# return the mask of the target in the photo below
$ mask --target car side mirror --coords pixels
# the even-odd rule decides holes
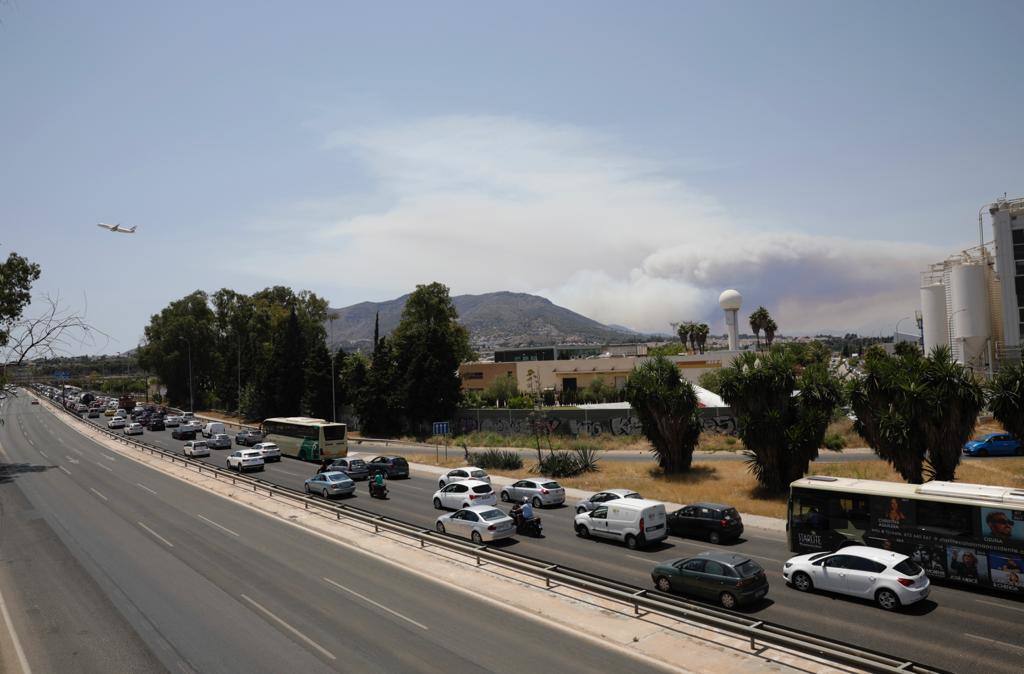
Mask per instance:
[[[819,560],[814,562],[813,561],[812,565],[817,566],[823,566],[824,564],[824,560]]]

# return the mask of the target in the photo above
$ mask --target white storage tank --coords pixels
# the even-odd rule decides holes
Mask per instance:
[[[947,321],[945,286],[940,282],[920,287],[924,348],[925,353],[929,353],[936,347],[949,345],[949,329]]]
[[[991,333],[987,284],[986,267],[979,263],[963,263],[953,267],[950,274],[954,352],[962,363],[976,366],[982,364],[987,343]]]

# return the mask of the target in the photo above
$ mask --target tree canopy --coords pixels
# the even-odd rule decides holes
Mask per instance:
[[[0,347],[8,343],[12,326],[21,316],[31,300],[31,289],[33,284],[40,276],[41,270],[38,264],[32,262],[12,251],[5,261],[0,263]]]
[[[692,456],[700,435],[699,405],[695,389],[691,384],[681,378],[678,368],[665,357],[656,357],[645,362],[630,375],[625,386],[625,397],[640,418],[644,434],[653,446],[659,465],[667,475],[689,471],[692,464]]]
[[[989,400],[989,406],[996,420],[1000,422],[1005,430],[1019,439],[1024,439],[1024,361],[1002,367],[990,383],[988,388]]]

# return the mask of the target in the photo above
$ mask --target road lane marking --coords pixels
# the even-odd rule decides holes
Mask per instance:
[[[102,468],[111,472],[113,472],[111,468],[105,465],[98,462],[94,462],[95,464],[96,465]]]
[[[6,625],[23,674],[31,674],[31,669],[28,662],[15,629],[14,625],[2,595],[0,595],[0,615]]]
[[[158,534],[149,527],[140,521],[136,522],[148,532],[155,537],[164,543],[169,547],[174,547],[173,544],[163,537]]]
[[[110,500],[104,495],[102,493],[95,489],[90,487],[89,489],[95,494],[99,497],[106,502]]]
[[[1010,643],[968,633],[963,633],[966,637],[992,644],[994,645],[1001,646],[1019,651],[1024,653],[1024,647]]]
[[[214,526],[234,536],[238,537],[241,536],[237,533],[201,515],[197,514],[197,517],[203,520],[209,524]]]
[[[72,451],[80,455],[83,455],[83,452],[80,450],[74,447],[69,447]]]
[[[105,454],[102,454],[102,456],[112,462],[116,461],[115,457],[110,456]]]
[[[424,630],[428,630],[428,627],[369,598],[334,581],[328,578],[324,577],[324,581],[339,589],[349,593],[381,609],[418,627]]]
[[[299,477],[307,477],[304,475],[292,472],[287,470],[282,469],[278,469],[274,472],[279,472],[287,474],[292,476]]]
[[[59,469],[65,473],[70,476],[71,474],[71,472],[64,467],[62,466],[58,466]]]
[[[153,494],[153,495],[157,495],[157,492],[150,488],[140,483],[136,483],[137,486]]]
[[[43,457],[48,458],[49,458],[47,454],[42,450],[37,450]]]
[[[241,597],[295,635],[295,636],[311,646],[333,661],[337,657],[309,638],[251,598],[241,593]]]
[[[1016,611],[1024,612],[1024,608],[1009,606],[995,602],[977,599],[975,602],[989,605]]]
[[[79,464],[80,462],[76,459],[70,456],[65,457],[70,463],[75,464]]]

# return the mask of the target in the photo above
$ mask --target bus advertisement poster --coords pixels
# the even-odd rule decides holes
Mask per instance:
[[[1019,555],[1004,553],[989,552],[988,559],[993,587],[1006,591],[1019,592],[1024,591],[1024,559]]]
[[[951,545],[947,546],[947,566],[949,570],[949,578],[966,583],[988,585],[989,581],[989,570],[987,553],[973,547]]]
[[[909,557],[923,568],[930,577],[939,578],[947,578],[947,572],[945,564],[946,560],[945,548],[941,545],[920,543],[913,546],[907,553]]]
[[[995,543],[1005,543],[1009,541],[1024,541],[1024,511],[1000,508],[981,507],[980,512],[980,530],[986,542]]]
[[[888,533],[897,534],[904,530],[911,529],[915,526],[915,502],[911,499],[894,497],[890,498],[881,498],[875,497],[870,499],[871,514],[875,529],[880,533]]]

